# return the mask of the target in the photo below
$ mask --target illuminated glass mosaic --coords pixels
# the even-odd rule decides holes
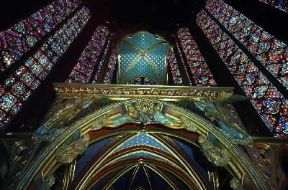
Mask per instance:
[[[272,6],[285,12],[288,12],[288,1],[286,0],[259,0],[259,1]]]
[[[185,61],[182,54],[179,43],[177,41],[176,43],[176,49],[179,54],[180,60],[182,64],[185,64]],[[190,79],[191,76],[188,71],[186,67],[184,65],[183,67],[185,72],[185,76],[186,75],[189,82],[189,85],[192,86],[193,86],[193,84],[191,78]]]
[[[136,78],[146,78],[159,84],[167,84],[167,67],[166,58],[169,48],[169,44],[163,39],[148,32],[141,31],[127,37],[121,41],[117,46],[120,58],[119,59],[119,63],[120,67],[119,72],[119,83],[126,83],[135,79]]]
[[[259,70],[254,64],[239,48],[227,34],[223,32],[215,22],[208,16],[206,12],[203,11],[198,15],[197,22],[229,70],[233,75],[235,79],[245,93],[247,97],[249,97],[250,101],[269,129],[278,137],[285,136],[288,134],[288,101],[284,97]]]
[[[170,68],[170,72],[172,76],[174,86],[175,85],[183,85],[183,81],[181,75],[178,65],[173,48],[170,48],[170,49],[167,56],[167,62]]]
[[[102,82],[101,79],[102,81],[101,77],[103,76],[103,73],[105,68],[105,64],[104,64],[107,59],[108,52],[111,47],[111,40],[109,37],[107,40],[107,44],[103,53],[102,58],[99,63],[98,68],[97,66],[96,71],[94,79],[93,83],[94,82]],[[110,60],[113,59],[115,58],[110,58]],[[112,56],[114,56],[113,53]]]
[[[1,87],[0,110],[1,113],[4,113],[5,117],[1,118],[0,123],[0,128],[5,126],[10,121],[12,117],[18,113],[22,106],[23,102],[27,100],[32,93],[40,84],[46,77],[51,70],[53,66],[59,58],[64,54],[67,49],[83,28],[90,18],[90,14],[87,8],[83,7],[60,29],[44,43],[44,44],[35,54],[25,61],[24,65],[19,67],[4,83],[3,87]]]
[[[108,84],[112,83],[112,79],[113,80],[115,76],[114,75],[115,71],[114,73],[117,63],[117,52],[115,48],[114,48],[111,53],[110,58],[108,64],[108,65],[104,79],[104,83]]]
[[[288,90],[288,49],[287,45],[277,39],[265,31],[260,27],[243,15],[225,3],[221,0],[217,1],[210,0],[207,4],[207,9],[214,17],[218,19],[223,26],[238,40],[254,55],[259,62],[263,64],[268,71]]]
[[[126,84],[130,84],[145,85],[156,85],[157,83],[153,81],[149,80],[151,79],[145,78],[135,78],[134,80],[126,82],[128,83]]]
[[[106,42],[109,34],[109,29],[105,26],[102,25],[97,27],[91,39],[86,47],[83,52],[76,65],[69,76],[68,81],[70,83],[74,82],[85,83],[89,83],[92,76],[94,70],[96,66],[99,61],[100,57]],[[104,54],[107,53],[105,50]]]
[[[189,28],[185,27],[178,29],[177,35],[184,53],[185,54],[188,65],[192,74],[193,82],[194,82],[196,86],[212,86],[216,85],[216,83],[211,72],[208,67],[202,55],[201,54],[199,49],[191,34],[189,30]]]
[[[19,22],[10,28],[0,33],[0,72],[3,72],[19,59],[25,53],[29,50],[41,39],[47,34],[51,32],[55,27],[72,13],[75,9],[81,5],[81,0],[56,0],[54,2],[28,17],[28,18]]]

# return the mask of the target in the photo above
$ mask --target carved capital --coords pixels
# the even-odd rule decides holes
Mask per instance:
[[[205,137],[201,136],[199,136],[198,141],[201,146],[201,150],[208,160],[217,166],[223,166],[227,165],[230,161],[230,157],[229,153],[227,149],[221,149],[217,147]]]
[[[245,190],[243,188],[240,180],[236,178],[232,178],[230,181],[230,187],[234,190]]]
[[[89,136],[87,135],[86,137],[86,135],[68,145],[64,145],[61,147],[59,149],[56,155],[57,161],[63,163],[70,163],[78,156],[85,152],[85,151],[89,144]]]

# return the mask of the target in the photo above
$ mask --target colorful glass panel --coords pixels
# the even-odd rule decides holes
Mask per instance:
[[[286,0],[259,0],[259,1],[272,6],[285,12],[288,12],[288,1]]]
[[[113,49],[111,53],[111,55],[108,63],[108,67],[106,71],[106,76],[105,74],[104,80],[103,82],[107,84],[108,84],[112,83],[112,79],[113,80],[115,76],[114,75],[115,71],[114,73],[117,63],[117,53],[116,49]]]
[[[172,48],[170,48],[170,49],[167,56],[167,62],[170,67],[170,72],[172,76],[173,84],[176,85],[183,85],[183,81],[181,75],[178,65],[175,55],[175,54]]]
[[[104,68],[105,70],[105,64],[103,63],[106,63],[107,59],[108,52],[111,48],[111,39],[108,39],[107,44],[107,46],[106,46],[101,60],[100,61],[99,66],[98,64],[97,70],[94,77],[94,81],[92,82],[102,82],[101,76],[103,76]]]
[[[246,95],[262,119],[270,130],[277,136],[286,136],[288,133],[288,114],[287,109],[288,101],[284,97],[271,83],[247,56],[239,48],[227,34],[221,30],[219,26],[208,16],[206,12],[202,11],[198,16],[197,21],[198,24],[205,34],[223,61],[229,70],[233,75],[235,79]]]
[[[189,30],[189,28],[185,27],[178,29],[177,35],[180,42],[180,44],[186,57],[187,62],[191,72],[193,80],[196,86],[212,86],[216,85],[216,83],[211,72],[202,55],[201,54],[199,49],[191,34]]]
[[[180,43],[176,42],[176,49],[179,55],[181,63],[184,64],[185,64],[185,61],[180,48]],[[186,67],[184,66],[183,66],[186,76],[189,81],[188,81],[190,86],[194,86],[193,85],[191,78],[190,78],[191,76],[188,71]]]
[[[251,52],[256,58],[287,90],[288,88],[288,49],[287,45],[277,39],[265,31],[260,27],[246,17],[230,6],[225,3],[221,0],[213,1],[215,0],[209,0],[207,3],[207,9],[229,32]]]
[[[22,107],[22,103],[27,99],[46,77],[58,59],[64,54],[67,49],[77,36],[89,20],[90,16],[89,10],[85,7],[83,7],[62,27],[52,36],[48,39],[40,49],[21,66],[4,82],[4,86],[0,88],[1,90],[1,94],[3,94],[0,99],[0,110],[5,113],[6,117],[0,120],[0,126],[5,126],[12,118],[12,116],[16,115]]]
[[[10,28],[0,33],[0,72],[3,72],[19,59],[25,53],[29,50],[41,39],[48,33],[52,31],[56,26],[71,14],[75,9],[81,5],[81,0],[56,0],[54,2],[28,17],[28,18],[19,22]]]
[[[68,81],[70,83],[75,82],[86,83],[90,82],[90,80],[92,76],[92,74],[95,69],[96,65],[99,61],[101,52],[102,52],[106,42],[109,34],[109,29],[105,26],[102,25],[97,27],[91,39],[86,47],[83,52],[76,65],[69,76]],[[106,50],[103,54],[107,53],[107,51]]]
[[[126,82],[128,83],[126,84],[130,84],[145,85],[156,85],[156,82],[149,80],[151,79],[145,78],[135,78],[134,80]]]

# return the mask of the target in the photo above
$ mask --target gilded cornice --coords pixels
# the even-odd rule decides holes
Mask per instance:
[[[225,101],[230,99],[233,97],[237,97],[233,93],[233,88],[229,87],[201,87],[179,86],[152,85],[141,85],[103,84],[78,84],[54,83],[54,88],[58,96],[60,96],[63,98],[71,98],[76,97],[82,99],[86,99],[106,97],[113,100],[125,100],[133,98],[149,98],[169,101],[192,100],[204,100]],[[239,100],[245,99],[237,95]]]

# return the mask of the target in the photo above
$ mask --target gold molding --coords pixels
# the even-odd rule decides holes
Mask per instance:
[[[110,118],[127,115],[127,105],[133,105],[140,101],[144,102],[153,103],[154,106],[159,104],[164,105],[169,108],[169,113],[160,112],[165,115],[170,118],[175,118],[186,124],[179,127],[175,127],[166,123],[162,124],[169,129],[183,129],[197,134],[208,140],[209,135],[213,134],[217,141],[216,149],[225,150],[231,159],[223,164],[226,169],[237,179],[243,179],[245,175],[252,181],[255,188],[263,190],[270,188],[266,185],[266,181],[257,169],[253,167],[253,164],[247,155],[237,143],[229,138],[211,122],[188,110],[174,104],[169,103],[169,101],[175,101],[186,100],[199,101],[203,100],[212,101],[225,101],[233,96],[233,88],[225,87],[192,87],[152,85],[151,86],[139,85],[132,85],[80,84],[68,84],[56,83],[54,85],[59,99],[74,99],[80,101],[88,99],[95,101],[107,96],[111,99],[124,100],[113,103],[100,109],[96,109],[82,117],[74,121],[63,129],[61,133],[52,141],[42,153],[37,156],[32,164],[25,170],[21,180],[16,189],[24,189],[28,187],[32,180],[44,170],[48,173],[52,170],[50,163],[57,162],[56,158],[57,152],[61,152],[61,148],[77,130],[79,131],[82,138],[90,131],[101,129],[108,123]],[[111,125],[110,127],[117,130],[120,125]],[[187,142],[195,143],[188,139]],[[77,156],[83,152],[80,150]],[[50,123],[48,117],[47,123]],[[52,124],[50,127],[53,128]]]
[[[153,85],[142,85],[104,84],[86,84],[74,83],[70,84],[62,83],[54,83],[54,88],[58,96],[62,98],[72,98],[76,97],[80,99],[84,99],[99,98],[106,97],[113,100],[125,100],[133,98],[148,98],[157,99],[165,101],[193,100],[198,101],[202,100],[227,101],[236,96],[233,93],[233,88],[229,87],[202,87],[180,86]],[[240,101],[244,97],[239,98],[237,95]]]

